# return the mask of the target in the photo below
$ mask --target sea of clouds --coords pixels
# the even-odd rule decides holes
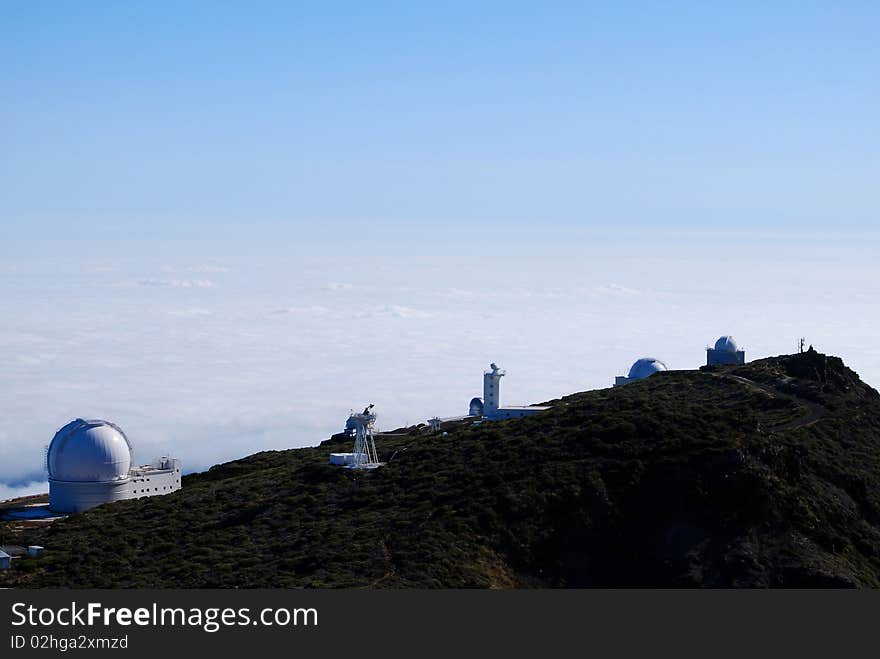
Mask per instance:
[[[492,360],[507,369],[501,401],[512,404],[538,403],[577,391],[609,386],[638,356],[656,356],[675,368],[695,368],[705,362],[704,348],[722,334],[733,333],[751,359],[793,351],[803,335],[820,350],[840,355],[872,385],[880,384],[880,345],[876,340],[878,302],[876,242],[737,236],[692,237],[656,235],[612,239],[581,234],[568,240],[473,240],[363,245],[353,238],[322,245],[241,243],[225,244],[124,245],[86,242],[4,250],[0,264],[0,362],[3,366],[0,414],[0,499],[47,490],[42,456],[55,431],[75,417],[104,418],[121,425],[133,442],[137,463],[168,453],[181,458],[188,472],[260,451],[314,445],[341,429],[350,410],[374,402],[382,429],[465,413],[471,396],[481,395],[481,373]]]

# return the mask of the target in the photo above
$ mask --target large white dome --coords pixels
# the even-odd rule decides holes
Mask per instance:
[[[654,358],[646,357],[637,360],[632,366],[627,377],[633,379],[643,379],[657,372],[667,370],[666,364],[661,361]]]
[[[75,419],[57,432],[48,449],[47,464],[50,479],[61,481],[88,482],[104,482],[121,480],[128,477],[131,464],[131,446],[123,431],[112,423],[101,420],[91,420]]]
[[[722,352],[729,352],[733,353],[738,351],[738,345],[732,336],[722,336],[716,341],[714,350]]]

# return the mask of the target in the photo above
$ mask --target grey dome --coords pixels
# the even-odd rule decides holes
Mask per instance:
[[[484,406],[483,402],[481,398],[475,397],[470,401],[469,406],[469,416],[483,416],[484,410]]]
[[[642,379],[650,376],[657,372],[667,370],[666,364],[659,360],[649,357],[645,357],[637,360],[632,366],[629,371],[628,378],[633,379]]]
[[[738,345],[732,336],[722,336],[716,341],[714,349],[721,352],[729,352],[733,353],[738,351]]]
[[[131,446],[123,431],[117,426],[107,421],[76,419],[59,430],[50,444],[47,455],[47,468],[50,479],[61,481],[86,482],[105,482],[121,480],[128,477],[131,465]]]

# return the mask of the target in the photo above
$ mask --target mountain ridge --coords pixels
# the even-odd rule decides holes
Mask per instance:
[[[327,465],[330,450],[344,450],[350,440],[338,434],[316,447],[259,453],[185,477],[182,491],[162,497],[109,504],[40,529],[28,530],[20,542],[46,545],[45,555],[0,578],[22,587],[690,587],[878,587],[880,577],[880,396],[838,358],[811,351],[739,365],[663,372],[622,387],[576,393],[547,403],[552,409],[522,420],[447,423],[438,435],[416,426],[376,439],[385,467],[367,473]]]

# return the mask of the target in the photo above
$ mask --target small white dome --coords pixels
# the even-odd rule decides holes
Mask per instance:
[[[104,482],[120,480],[128,477],[131,464],[131,446],[126,436],[120,428],[107,421],[76,419],[58,431],[49,446],[47,457],[47,466],[50,479],[61,481],[86,482]]]
[[[659,371],[666,371],[667,367],[665,363],[654,358],[646,357],[637,360],[632,366],[627,377],[633,379],[642,379],[650,376]]]
[[[738,345],[732,336],[722,336],[716,341],[714,349],[717,351],[734,353],[738,351]]]

